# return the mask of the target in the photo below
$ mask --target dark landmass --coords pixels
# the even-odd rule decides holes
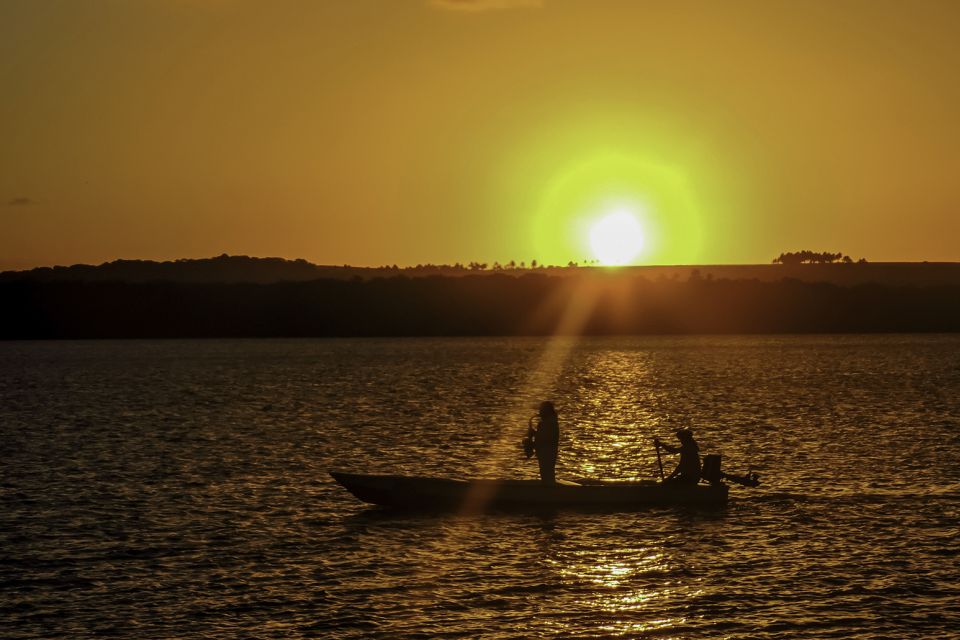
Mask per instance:
[[[41,267],[29,270],[0,272],[0,282],[27,280],[39,282],[121,282],[134,283],[157,282],[198,283],[269,283],[289,281],[306,281],[324,278],[341,279],[367,275],[373,270],[363,268],[316,265],[302,259],[290,260],[279,258],[259,258],[244,256],[229,256],[225,254],[217,257],[198,259],[184,259],[160,262],[147,260],[117,260],[97,265],[78,264],[70,266]]]
[[[570,265],[529,267],[524,263],[493,264],[472,262],[467,264],[437,265],[430,264],[401,268],[395,266],[365,267],[317,265],[302,259],[262,258],[224,255],[218,257],[160,262],[144,260],[118,260],[98,265],[83,265],[44,267],[29,270],[0,272],[0,283],[28,280],[36,282],[215,283],[256,283],[303,282],[321,279],[343,280],[406,277],[504,275],[519,277],[533,274],[563,277],[614,273],[621,277],[642,277],[650,280],[673,279],[685,280],[695,274],[704,278],[774,282],[787,278],[808,282],[824,282],[842,285],[868,284],[932,286],[939,285],[960,285],[960,263],[846,263],[842,262],[802,264],[637,266],[616,268]]]
[[[0,281],[0,339],[369,336],[550,335],[557,333],[610,334],[878,332],[960,332],[960,284],[842,284],[785,278],[774,280],[716,278],[710,268],[703,268],[650,279],[637,270],[567,269],[560,275],[545,273],[489,273],[457,276],[324,278],[306,281],[207,283],[203,282],[47,280],[21,277]],[[920,265],[908,265],[903,272],[915,274]],[[865,265],[821,265],[855,269]]]

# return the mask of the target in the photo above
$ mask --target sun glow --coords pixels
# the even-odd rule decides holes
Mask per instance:
[[[590,245],[595,257],[603,264],[609,266],[619,266],[628,264],[642,251],[644,243],[644,236],[643,231],[637,219],[631,212],[624,210],[619,210],[605,216],[590,227]]]

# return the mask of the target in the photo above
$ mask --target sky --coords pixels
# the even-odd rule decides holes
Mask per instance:
[[[232,254],[302,258],[318,263],[365,266],[517,260],[556,264],[600,258],[595,237],[603,220],[630,218],[637,237],[619,231],[619,240],[636,245],[627,259],[638,264],[766,263],[785,250],[837,251],[874,261],[960,261],[960,25],[960,1],[901,1],[381,0],[95,0],[0,0],[0,269],[132,259],[162,260]]]

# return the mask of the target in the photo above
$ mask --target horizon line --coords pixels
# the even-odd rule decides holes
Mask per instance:
[[[69,264],[47,264],[27,263],[33,266],[22,266],[24,262],[14,261],[6,264],[0,263],[0,273],[28,271],[39,269],[50,269],[84,267],[96,268],[120,262],[141,262],[159,264],[172,264],[180,262],[197,262],[227,258],[235,258],[255,260],[279,260],[292,263],[303,262],[315,267],[331,269],[386,270],[412,270],[430,268],[471,270],[469,265],[482,265],[482,268],[472,270],[481,272],[504,271],[535,271],[543,269],[597,269],[612,270],[658,268],[713,268],[736,267],[758,267],[762,266],[783,267],[795,266],[768,262],[657,263],[648,263],[617,265],[603,265],[596,261],[570,261],[566,264],[549,264],[537,262],[537,266],[531,266],[525,261],[514,261],[514,266],[510,266],[510,261],[503,263],[496,261],[483,262],[477,261],[446,263],[424,262],[402,265],[396,263],[375,265],[321,263],[302,258],[287,258],[279,256],[253,256],[245,254],[224,254],[201,257],[160,259],[150,258],[117,258],[98,263],[80,262]],[[959,260],[867,260],[859,264],[886,265],[899,265],[916,264],[945,265],[960,264]],[[840,262],[820,262],[816,263],[800,263],[796,266],[850,266]],[[493,265],[499,265],[500,269],[495,269]]]

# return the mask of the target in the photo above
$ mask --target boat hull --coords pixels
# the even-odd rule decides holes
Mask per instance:
[[[481,511],[488,509],[530,510],[575,509],[626,510],[653,506],[675,506],[718,507],[727,504],[728,490],[727,485],[681,485],[652,482],[611,482],[593,481],[546,483],[536,480],[466,480],[388,475],[375,475],[331,472],[332,477],[361,501],[396,508],[416,510],[448,510]]]

